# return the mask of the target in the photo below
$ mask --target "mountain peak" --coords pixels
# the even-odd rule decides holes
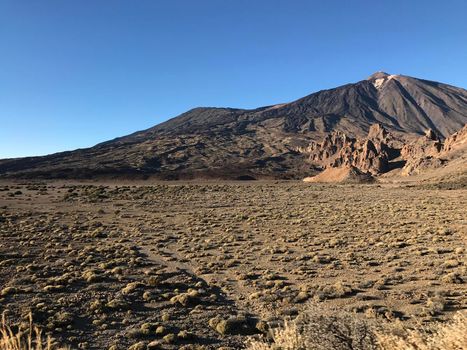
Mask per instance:
[[[393,79],[397,79],[401,76],[397,75],[390,74],[380,71],[382,72],[376,72],[366,79],[371,82],[374,86],[378,90],[383,88],[385,84],[386,83]]]
[[[429,128],[441,137],[446,137],[464,126],[467,122],[467,90],[414,78],[377,72],[367,80],[319,91],[289,103],[252,109],[214,108],[197,108],[151,128],[99,144],[95,147],[47,156],[22,159],[0,160],[0,177],[33,177],[76,178],[118,176],[127,177],[152,176],[162,179],[181,179],[222,177],[234,179],[238,177],[293,178],[305,176],[314,165],[308,162],[308,156],[296,151],[305,148],[314,140],[333,131],[342,132],[352,138],[370,134],[376,140],[387,138],[384,129],[401,138],[411,138]],[[382,126],[370,127],[377,121]]]
[[[386,78],[390,76],[391,75],[387,73],[382,71],[378,71],[368,77],[367,80],[372,80],[377,79]]]

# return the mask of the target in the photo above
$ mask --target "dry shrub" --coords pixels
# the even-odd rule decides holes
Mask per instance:
[[[253,340],[246,346],[250,350],[306,350],[310,349],[317,350],[369,350],[378,349],[376,336],[373,331],[374,327],[370,321],[361,318],[354,314],[330,309],[323,309],[311,304],[299,317],[293,321],[287,321],[282,328],[272,330],[271,334],[272,342],[268,342],[264,340]]]
[[[460,350],[467,349],[467,314],[464,312],[458,312],[454,317],[452,321],[447,323],[440,323],[428,329],[414,330],[404,330],[402,334],[396,335],[388,333],[377,332],[377,337],[379,345],[382,350]]]
[[[50,336],[44,337],[41,330],[37,327],[33,325],[32,318],[31,316],[30,319],[29,326],[25,329],[20,328],[14,329],[7,324],[5,317],[3,314],[0,329],[0,350],[68,350],[68,348],[56,346],[51,337]]]
[[[312,306],[293,321],[286,321],[282,327],[271,330],[270,339],[250,340],[247,345],[247,350],[371,350],[375,349],[384,350],[467,350],[467,314],[458,312],[450,323],[439,323],[428,329],[422,327],[418,330],[411,330],[400,325],[396,326],[390,323],[377,323],[361,318],[357,315],[335,310],[320,311],[316,306]]]
[[[303,336],[300,332],[295,322],[286,321],[283,327],[272,330],[272,335],[273,344],[268,343],[270,342],[259,340],[254,340],[249,342],[247,348],[249,350],[267,350],[271,349],[292,350],[302,350],[306,349],[305,344],[305,340]]]

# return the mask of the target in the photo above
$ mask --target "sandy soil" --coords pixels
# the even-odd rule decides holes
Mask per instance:
[[[295,316],[309,301],[324,307],[334,306],[383,321],[428,322],[447,319],[456,311],[467,307],[466,221],[467,191],[459,189],[446,190],[410,185],[323,185],[294,182],[156,183],[117,183],[93,184],[64,182],[24,183],[5,182],[0,185],[0,308],[14,322],[24,321],[31,312],[34,320],[59,340],[80,348],[100,349],[155,348],[180,349],[240,347],[248,336],[266,331],[265,321],[273,324],[287,316]]]

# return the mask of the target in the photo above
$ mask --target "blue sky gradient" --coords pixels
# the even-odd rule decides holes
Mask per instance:
[[[0,0],[0,158],[45,154],[88,146],[152,126],[197,106],[217,106],[250,108],[290,101],[319,90],[361,80],[378,70],[439,81],[467,88],[467,1],[397,0],[386,1],[352,0],[303,1],[297,0],[78,0]]]

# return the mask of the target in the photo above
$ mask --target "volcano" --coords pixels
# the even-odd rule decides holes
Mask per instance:
[[[330,132],[338,131],[354,137],[361,137],[367,134],[371,125],[377,123],[393,134],[403,139],[409,139],[423,134],[429,128],[443,139],[461,129],[467,122],[467,90],[441,83],[400,75],[377,72],[364,80],[332,89],[319,91],[294,101],[255,109],[217,108],[206,107],[196,108],[151,128],[98,144],[93,147],[44,156],[0,160],[0,176],[24,178],[72,178],[76,179],[113,177],[132,178],[181,179],[206,178],[244,179],[270,178],[283,179],[304,178],[317,170],[299,150]]]

